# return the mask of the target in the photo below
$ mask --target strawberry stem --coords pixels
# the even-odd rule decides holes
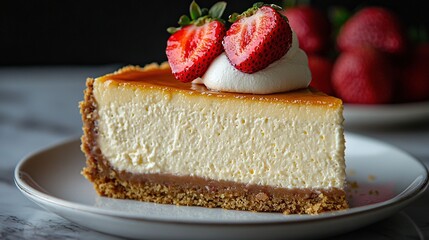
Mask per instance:
[[[253,8],[259,8],[263,6],[265,4],[262,2],[257,2],[253,4]]]
[[[239,19],[237,18],[241,15],[237,13],[232,13],[229,17],[228,21],[232,23],[233,23]]]

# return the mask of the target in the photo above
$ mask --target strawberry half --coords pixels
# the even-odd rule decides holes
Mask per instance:
[[[263,69],[286,54],[292,43],[292,31],[289,25],[287,18],[278,12],[281,8],[274,5],[264,5],[260,3],[256,3],[249,9],[240,15],[236,14],[231,15],[230,20],[233,23],[227,32],[223,42],[225,53],[232,65],[241,72],[248,73],[253,73]]]
[[[189,82],[203,75],[211,63],[219,54],[223,52],[222,44],[222,40],[225,35],[226,30],[223,19],[220,19],[226,6],[226,2],[218,2],[209,10],[200,8],[195,2],[192,2],[190,8],[191,20],[188,16],[184,15],[179,19],[180,28],[170,28],[166,30],[172,34],[167,41],[166,53],[170,67],[175,78],[183,82]]]

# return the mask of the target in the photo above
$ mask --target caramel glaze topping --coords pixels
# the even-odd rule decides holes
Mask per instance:
[[[204,85],[200,84],[184,83],[174,78],[167,63],[160,64],[162,65],[152,64],[147,65],[143,68],[136,66],[131,66],[125,67],[111,74],[98,78],[99,80],[121,85],[129,85],[138,88],[157,88],[166,91],[173,91],[185,93],[192,95],[197,94],[220,98],[231,98],[257,101],[278,102],[311,105],[319,105],[336,108],[342,106],[342,101],[339,99],[325,94],[310,87],[308,88],[289,92],[269,94],[264,95],[258,94],[250,94],[223,92],[214,91],[206,88]]]

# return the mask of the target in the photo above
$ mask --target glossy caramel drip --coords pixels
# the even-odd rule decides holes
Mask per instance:
[[[342,106],[342,101],[339,99],[325,94],[312,88],[308,88],[289,92],[278,93],[262,95],[260,94],[250,94],[214,91],[206,88],[203,84],[184,83],[176,80],[172,74],[170,69],[167,64],[160,65],[152,64],[144,67],[145,68],[131,66],[123,68],[114,73],[106,75],[97,79],[101,81],[108,81],[115,84],[126,85],[138,88],[156,88],[161,89],[164,91],[173,91],[185,93],[192,95],[199,94],[219,98],[231,98],[257,101],[278,102],[311,105],[322,105],[328,107],[332,107],[336,108]]]

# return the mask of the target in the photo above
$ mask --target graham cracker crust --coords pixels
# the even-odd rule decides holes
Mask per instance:
[[[347,209],[348,205],[345,192],[341,189],[283,189],[254,185],[248,185],[225,181],[214,181],[196,177],[182,176],[176,176],[165,174],[143,174],[137,175],[125,172],[120,172],[110,167],[108,162],[104,157],[97,143],[97,104],[93,96],[93,87],[94,79],[87,78],[87,88],[84,93],[84,100],[79,104],[83,123],[83,132],[81,148],[87,158],[85,167],[81,173],[94,184],[95,189],[99,195],[121,199],[129,199],[166,204],[207,207],[211,208],[220,207],[225,209],[264,212],[282,212],[286,214],[316,214],[329,211]]]

